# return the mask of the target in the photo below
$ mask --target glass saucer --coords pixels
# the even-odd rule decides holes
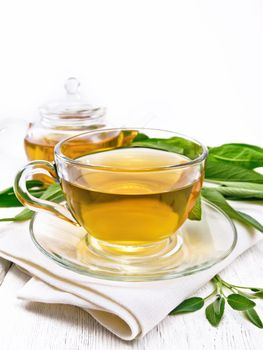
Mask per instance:
[[[163,252],[159,253],[158,258],[155,256],[146,257],[142,262],[142,258],[138,259],[127,259],[127,255],[114,257],[113,255],[105,256],[91,249],[87,245],[87,233],[83,228],[75,226],[47,213],[39,213],[35,215],[31,221],[30,228],[31,237],[40,251],[64,267],[79,273],[99,278],[120,281],[148,281],[170,279],[187,275],[192,274],[210,267],[221,261],[229,255],[236,245],[237,237],[237,233],[234,225],[230,219],[219,209],[215,206],[207,202],[203,201],[202,206],[202,221],[193,221],[187,220],[184,224],[171,239],[171,245],[174,241],[174,249],[167,251],[163,248]]]

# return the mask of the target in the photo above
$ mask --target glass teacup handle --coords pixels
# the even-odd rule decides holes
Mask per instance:
[[[32,178],[32,175],[41,174],[47,175],[57,181],[57,178],[55,166],[51,163],[42,159],[37,161],[33,161],[27,164],[16,176],[14,184],[14,191],[17,197],[23,205],[36,212],[40,212],[47,211],[66,221],[71,223],[79,227],[79,225],[75,220],[72,215],[66,207],[61,204],[56,203],[42,198],[38,198],[32,195],[28,190],[26,185],[26,181],[30,178]]]

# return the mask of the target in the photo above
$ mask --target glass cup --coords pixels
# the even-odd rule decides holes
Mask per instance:
[[[152,129],[132,128],[115,128],[86,132],[61,141],[55,148],[55,159],[54,163],[41,160],[31,162],[17,174],[14,187],[17,196],[24,205],[35,211],[48,211],[57,216],[76,225],[82,226],[87,232],[84,242],[80,242],[80,246],[105,257],[118,256],[127,259],[143,259],[178,250],[184,241],[176,235],[179,227],[185,222],[199,195],[204,177],[204,165],[207,154],[206,147],[191,138],[168,131]],[[66,201],[59,204],[39,198],[33,197],[26,188],[26,180],[39,173],[48,175],[60,183]]]

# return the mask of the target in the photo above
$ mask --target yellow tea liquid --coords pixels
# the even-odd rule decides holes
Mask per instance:
[[[75,159],[81,155],[103,149],[104,150],[122,146],[130,143],[133,138],[137,135],[137,131],[131,131],[126,134],[123,132],[111,132],[106,138],[104,134],[101,139],[96,136],[93,139],[92,136],[77,139],[72,139],[64,144],[62,151],[67,157]],[[30,161],[35,160],[41,160],[54,161],[54,149],[57,143],[66,137],[65,134],[57,133],[52,133],[41,138],[35,138],[28,136],[25,138],[24,143],[25,150],[27,157]],[[40,180],[48,185],[54,182],[54,180],[48,176],[43,174],[33,175],[33,179]]]
[[[24,145],[26,154],[28,159],[31,160],[42,160],[53,161],[54,159],[54,148],[56,144],[59,141],[55,141],[43,142],[44,143],[34,141],[28,138],[27,137],[24,141]]]
[[[78,161],[88,164],[116,167],[114,171],[87,170],[89,168],[74,167],[70,168],[70,180],[62,179],[62,185],[69,207],[77,220],[93,237],[113,244],[130,245],[136,245],[152,243],[166,238],[172,235],[186,219],[195,202],[198,195],[201,183],[201,178],[195,179],[190,169],[164,170],[158,171],[141,171],[147,169],[185,163],[188,159],[178,154],[158,150],[143,148],[124,148],[89,155],[79,158]],[[121,172],[118,168],[126,169]]]
[[[137,134],[137,131],[130,131],[126,133],[114,131],[107,136],[103,135],[100,139],[95,133],[94,137],[90,136],[77,139],[73,139],[63,144],[62,149],[63,154],[70,158],[74,159],[86,153],[90,153],[99,150],[104,150],[111,149],[122,146],[129,145],[130,143]],[[41,138],[35,138],[27,136],[24,141],[24,146],[27,157],[30,160],[41,160],[54,161],[54,149],[57,143],[66,138],[74,135],[73,131],[72,134],[64,135],[66,134],[55,133],[47,135]]]

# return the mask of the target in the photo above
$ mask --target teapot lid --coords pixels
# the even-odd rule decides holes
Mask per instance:
[[[104,116],[105,112],[106,111],[104,107],[94,107],[89,104],[86,100],[82,98],[79,92],[80,82],[74,77],[69,77],[64,86],[66,91],[66,95],[64,99],[55,100],[51,101],[44,105],[39,108],[40,113],[43,117],[54,120],[61,119],[65,120],[72,119],[76,118],[80,120],[81,118],[86,119],[96,119],[100,117]]]

